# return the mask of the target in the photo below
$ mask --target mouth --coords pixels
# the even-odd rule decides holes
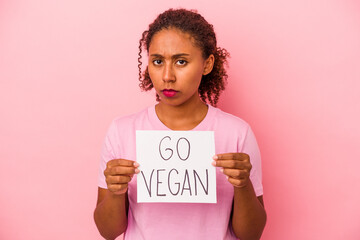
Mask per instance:
[[[162,92],[163,93],[165,97],[174,97],[178,92],[178,91],[171,89],[163,89]]]

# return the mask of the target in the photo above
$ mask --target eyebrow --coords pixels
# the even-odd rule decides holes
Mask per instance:
[[[186,56],[190,56],[190,54],[184,53],[178,53],[180,54],[176,54],[171,57],[174,59],[180,57]],[[158,57],[163,58],[163,56],[159,54],[152,54],[149,56],[154,57]]]

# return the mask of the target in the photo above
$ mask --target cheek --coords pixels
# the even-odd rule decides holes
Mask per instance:
[[[201,67],[202,66],[195,66],[191,69],[188,69],[188,71],[184,72],[184,76],[185,76],[191,80],[193,82],[198,82],[200,83],[202,76],[203,71]]]
[[[157,77],[158,78],[156,70],[155,72],[154,69],[150,67],[148,67],[148,71],[150,79],[154,84],[154,79],[156,83],[156,81]]]

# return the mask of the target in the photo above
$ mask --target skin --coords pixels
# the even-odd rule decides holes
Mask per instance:
[[[211,72],[214,62],[214,56],[210,55],[208,59],[203,58],[201,49],[197,47],[194,41],[189,34],[184,33],[176,29],[163,30],[154,35],[149,48],[149,62],[148,66],[149,74],[156,92],[160,97],[161,101],[155,107],[158,118],[167,126],[171,129],[176,130],[190,130],[197,126],[205,117],[207,113],[207,105],[201,101],[198,93],[198,89],[201,81],[201,77]],[[164,89],[173,89],[179,92],[173,97],[166,97],[162,91]]]
[[[202,76],[211,72],[214,62],[214,56],[210,55],[207,59],[203,58],[201,50],[190,35],[173,28],[158,31],[153,37],[149,49],[149,61],[148,66],[149,74],[155,89],[161,100],[155,107],[158,118],[168,127],[173,130],[190,130],[197,126],[206,116],[208,109],[207,105],[201,101],[198,91]],[[250,157],[245,153],[226,153],[214,155],[213,167],[219,167],[227,177],[229,182],[234,188],[234,200],[231,219],[233,230],[236,236],[243,240],[259,239],[266,223],[266,214],[264,209],[262,196],[256,197],[252,184],[249,178],[251,168]],[[127,226],[128,199],[127,194],[128,184],[134,175],[139,172],[138,168],[139,164],[134,161],[123,159],[114,159],[108,162],[104,173],[108,189],[98,188],[98,197],[97,206],[94,212],[94,219],[101,235],[107,239],[114,239],[125,231]],[[167,97],[163,94],[162,89],[173,89],[177,91],[176,95],[172,97]]]

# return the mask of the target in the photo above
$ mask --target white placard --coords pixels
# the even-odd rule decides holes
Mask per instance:
[[[140,165],[139,170],[141,171],[137,175],[137,202],[176,202],[199,203],[216,203],[216,172],[215,167],[211,165],[215,152],[214,131],[136,131],[136,149],[137,161]]]

